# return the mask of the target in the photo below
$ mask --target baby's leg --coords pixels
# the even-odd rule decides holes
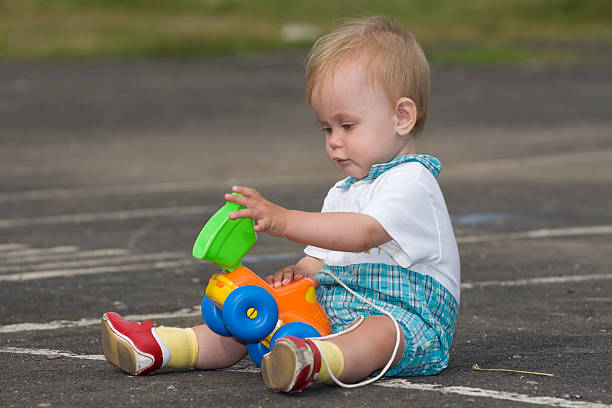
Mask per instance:
[[[242,359],[246,354],[246,346],[233,338],[221,336],[212,331],[205,325],[184,329],[162,326],[157,328],[153,322],[147,321],[140,323],[126,320],[116,313],[105,313],[102,319],[102,343],[104,354],[110,363],[133,375],[147,374],[164,367],[173,368],[191,368],[210,369],[227,367]]]
[[[232,365],[239,361],[246,356],[247,350],[246,345],[233,337],[228,337],[222,336],[214,332],[207,325],[201,325],[192,328],[196,335],[198,343],[198,353],[195,368],[202,369],[214,369],[227,367]]]
[[[347,383],[354,383],[364,379],[374,372],[385,367],[391,357],[396,341],[396,328],[392,321],[389,317],[381,315],[365,317],[361,325],[351,332],[326,340],[335,344],[340,349],[344,362],[344,368],[338,380]],[[400,344],[391,367],[401,360],[404,348],[404,336],[400,327]]]
[[[265,385],[270,389],[291,392],[300,391],[314,382],[332,382],[329,371],[343,383],[356,383],[364,379],[374,372],[382,369],[387,365],[395,347],[397,332],[392,320],[385,316],[368,316],[355,330],[327,340],[299,339],[292,337],[281,337],[262,361],[262,374]],[[404,348],[404,337],[400,327],[400,342],[397,353],[393,360],[391,367],[401,360]],[[327,364],[322,357],[327,358]]]

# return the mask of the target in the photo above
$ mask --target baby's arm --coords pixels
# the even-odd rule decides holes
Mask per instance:
[[[256,221],[255,232],[266,232],[274,236],[281,236],[296,242],[331,250],[349,252],[360,252],[373,248],[391,240],[390,236],[378,222],[373,217],[363,214],[348,212],[332,212],[318,213],[289,210],[268,201],[252,188],[234,186],[232,190],[243,196],[227,194],[224,199],[248,207],[228,215],[231,219],[244,218],[251,218]]]

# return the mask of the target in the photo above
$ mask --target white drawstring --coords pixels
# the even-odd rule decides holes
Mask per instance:
[[[393,352],[387,364],[376,377],[368,379],[356,384],[346,384],[337,379],[332,372],[327,359],[323,352],[320,349],[321,356],[326,365],[331,378],[338,385],[345,388],[355,388],[369,384],[381,378],[388,371],[396,356],[400,343],[400,336],[401,330],[396,320],[391,313],[374,304],[352,290],[335,276],[331,272],[325,271],[320,271],[320,273],[324,273],[330,276],[339,284],[355,296],[364,302],[392,319],[396,329],[396,341]],[[360,315],[356,321],[358,323],[352,325],[343,331],[326,336],[320,337],[312,337],[312,339],[324,340],[348,333],[357,328],[365,319],[363,315]]]

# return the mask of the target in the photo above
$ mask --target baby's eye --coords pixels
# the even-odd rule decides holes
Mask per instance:
[[[329,127],[324,127],[323,129],[322,127],[322,132],[326,134],[330,134],[332,131],[333,130]]]
[[[353,125],[352,123],[346,123],[348,124],[343,124],[341,125],[343,129],[347,131],[352,129]]]

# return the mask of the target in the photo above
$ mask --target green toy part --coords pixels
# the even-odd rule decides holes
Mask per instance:
[[[235,203],[230,202],[226,202],[226,204],[213,215],[203,227],[196,240],[193,249],[193,256],[198,259],[213,262],[223,269],[231,271],[241,266],[241,260],[256,242],[256,234],[254,230],[254,221],[249,218],[244,218],[232,220],[228,217],[229,214],[245,207]],[[240,195],[237,192],[232,195]]]

